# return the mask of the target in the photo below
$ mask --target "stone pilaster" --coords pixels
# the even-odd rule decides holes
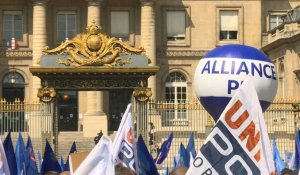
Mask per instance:
[[[36,66],[39,65],[40,58],[42,55],[42,51],[45,46],[47,46],[47,41],[46,20],[46,5],[48,1],[49,0],[33,0],[33,37],[32,41],[33,45],[32,52],[32,66]],[[37,98],[37,94],[38,90],[41,86],[41,82],[39,78],[34,76],[32,78],[32,96]]]
[[[90,91],[86,92],[82,92],[82,93],[86,93],[86,111],[84,115],[83,124],[83,130],[84,136],[90,136],[94,137],[101,129],[104,134],[107,134],[108,128],[108,124],[107,115],[103,112],[104,106],[104,93],[106,92],[96,91]],[[87,19],[87,25],[90,25],[94,20],[96,25],[100,26],[101,24],[101,2],[104,0],[86,0],[88,4]]]
[[[102,93],[98,91],[88,91],[86,95],[87,100],[86,101],[87,106],[85,115],[103,115],[104,113],[102,107],[102,100],[98,100],[100,99],[104,98],[103,97]]]
[[[151,62],[150,66],[155,66],[156,64],[156,49],[155,20],[155,12],[154,8],[155,0],[140,0],[141,4],[141,45],[146,51],[146,55],[150,58]],[[156,99],[156,78],[155,76],[151,76],[148,80],[148,87],[150,87],[152,91],[153,98]]]

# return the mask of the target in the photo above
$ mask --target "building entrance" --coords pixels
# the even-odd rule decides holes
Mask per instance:
[[[76,91],[58,91],[57,97],[58,103],[57,101],[58,113],[58,131],[77,131],[78,129],[78,96]]]

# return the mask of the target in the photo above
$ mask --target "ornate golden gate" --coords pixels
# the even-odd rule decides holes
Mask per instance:
[[[42,101],[54,103],[56,107],[54,114],[54,129],[55,145],[56,151],[58,146],[57,136],[58,132],[57,123],[57,102],[55,98],[55,91],[60,90],[74,90],[79,91],[101,90],[124,89],[134,89],[133,95],[136,97],[135,101],[138,119],[138,122],[141,122],[144,110],[140,110],[141,103],[145,103],[151,94],[150,90],[147,86],[147,81],[150,76],[155,74],[159,71],[159,67],[155,66],[149,66],[149,60],[143,48],[134,48],[127,44],[114,38],[100,32],[100,28],[93,23],[89,26],[85,32],[53,49],[46,48],[44,51],[45,55],[41,57],[39,66],[29,68],[33,75],[40,78],[42,87],[39,91],[38,95]]]

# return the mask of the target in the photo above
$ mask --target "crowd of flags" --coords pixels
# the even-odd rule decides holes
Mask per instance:
[[[44,174],[49,171],[61,172],[66,171],[70,171],[68,160],[68,158],[66,163],[67,164],[63,163],[63,158],[59,163],[48,141],[46,139],[46,144],[43,159],[39,151],[37,152],[38,158],[36,159],[30,136],[28,136],[26,147],[21,134],[19,133],[14,151],[13,143],[11,137],[10,131],[3,142],[2,142],[0,138],[0,175],[37,175]],[[76,145],[74,141],[70,149],[70,154],[76,152]]]
[[[250,174],[258,174],[279,175],[284,168],[288,168],[294,170],[300,168],[300,131],[296,130],[295,147],[294,154],[285,150],[284,159],[281,157],[277,147],[275,138],[272,139],[271,144],[269,139],[256,93],[253,85],[250,81],[244,83],[229,103],[220,117],[212,131],[206,139],[200,150],[195,150],[195,135],[191,133],[187,146],[181,143],[178,149],[178,154],[173,157],[173,169],[182,166],[188,168],[187,175],[208,174]],[[46,143],[43,158],[38,150],[38,159],[36,159],[30,136],[25,147],[21,133],[19,135],[14,149],[11,137],[11,133],[8,133],[4,141],[0,141],[0,175],[43,175],[49,171],[54,171],[60,173],[64,171],[70,171],[70,174],[79,175],[85,174],[94,175],[104,174],[115,175],[115,166],[123,166],[132,170],[135,174],[144,175],[160,175],[157,168],[165,161],[169,154],[174,135],[170,133],[157,152],[157,156],[153,158],[149,151],[141,134],[136,140],[132,122],[131,105],[129,104],[122,118],[119,128],[113,141],[108,137],[104,135],[83,161],[77,169],[73,172],[72,162],[68,157],[65,164],[62,156],[58,161],[48,141]],[[75,141],[70,148],[70,154],[77,151]],[[164,174],[167,175],[172,171],[171,167],[165,167]]]

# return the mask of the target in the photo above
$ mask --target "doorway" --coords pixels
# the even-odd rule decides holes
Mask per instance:
[[[133,90],[131,89],[120,89],[122,90],[117,90],[109,91],[109,111],[108,124],[109,122],[108,129],[110,131],[117,131],[123,115],[127,107],[127,106],[131,101],[132,94]]]
[[[75,91],[58,91],[57,93],[58,101],[57,105],[58,109],[58,131],[77,131],[78,129],[78,93]]]

